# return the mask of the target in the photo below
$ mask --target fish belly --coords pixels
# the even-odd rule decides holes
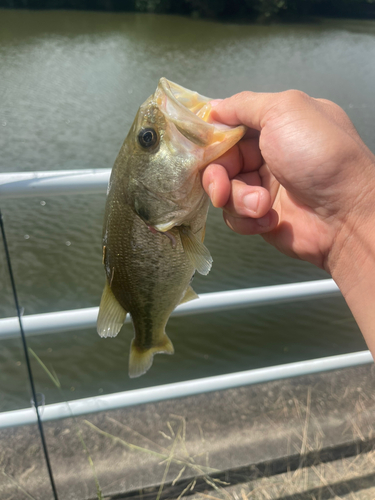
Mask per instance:
[[[108,285],[115,299],[123,310],[131,314],[135,333],[130,352],[129,375],[134,377],[145,373],[152,364],[153,355],[157,353],[173,353],[173,346],[165,332],[165,327],[171,313],[184,297],[195,270],[183,249],[178,229],[174,228],[171,231],[174,242],[164,234],[152,232],[140,218],[126,204],[120,211],[116,203],[115,213],[110,215],[106,230],[105,266]]]

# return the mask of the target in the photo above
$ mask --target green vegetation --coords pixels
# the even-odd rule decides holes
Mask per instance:
[[[301,19],[318,16],[366,18],[375,18],[375,0],[177,0],[47,0],[0,0],[0,7],[13,8],[46,9],[66,9],[112,11],[183,14],[198,17],[221,19],[240,19],[263,22],[268,20]]]

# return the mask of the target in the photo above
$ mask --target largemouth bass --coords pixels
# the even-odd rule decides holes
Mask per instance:
[[[241,139],[245,131],[243,126],[235,128],[213,122],[210,118],[211,100],[165,79],[161,78],[155,93],[146,100],[139,109],[114,165],[108,187],[103,234],[103,262],[106,274],[106,281],[100,305],[97,327],[99,335],[103,337],[115,337],[123,325],[127,312],[131,315],[135,333],[131,346],[129,362],[129,377],[136,377],[145,373],[151,366],[154,353],[174,353],[173,345],[164,330],[170,315],[177,305],[197,297],[190,285],[195,271],[207,275],[213,262],[209,252],[203,244],[209,200],[201,184],[202,169],[225,152]]]

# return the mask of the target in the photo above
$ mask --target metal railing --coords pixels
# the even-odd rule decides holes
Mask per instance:
[[[357,353],[353,353],[235,373],[142,389],[48,405],[43,408],[43,420],[50,420],[167,399],[180,397],[257,383],[348,367],[373,362],[369,350]],[[174,316],[211,312],[217,310],[251,307],[290,301],[317,298],[339,296],[340,292],[333,280],[328,279],[292,284],[269,286],[240,290],[201,294],[199,300],[180,305],[173,313]],[[30,196],[42,196],[79,193],[105,193],[111,169],[97,169],[95,170],[79,170],[0,174],[0,199]],[[22,320],[26,335],[46,334],[95,327],[98,311],[98,307],[84,309],[23,316]],[[13,411],[0,413],[0,427],[34,423],[36,419],[34,408]],[[0,339],[11,338],[19,334],[18,318],[6,318],[0,320]]]
[[[66,194],[81,194],[105,193],[109,180],[111,169],[95,169],[89,170],[85,169],[83,170],[47,171],[34,172],[8,173],[0,174],[0,199],[39,196],[46,196]]]
[[[261,287],[239,290],[201,294],[198,299],[178,306],[171,316],[179,316],[212,312],[216,310],[226,310],[258,306],[271,304],[316,298],[341,296],[341,292],[332,279],[326,279],[299,283]],[[26,335],[34,335],[76,330],[95,327],[98,314],[98,307],[91,308],[23,316],[22,321]],[[19,335],[19,325],[17,317],[0,319],[0,339],[10,338]],[[126,322],[131,321],[128,315]]]
[[[210,392],[277,380],[366,364],[374,362],[368,350],[360,352],[322,358],[251,370],[175,383],[87,398],[47,405],[41,409],[42,420],[46,421],[117,409],[136,405],[189,396]],[[0,413],[0,428],[35,423],[36,417],[34,408],[18,410]]]

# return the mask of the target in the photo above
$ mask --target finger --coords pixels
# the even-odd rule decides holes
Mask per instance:
[[[215,164],[220,164],[227,170],[229,178],[231,179],[241,172],[250,172],[259,169],[263,163],[263,159],[259,147],[259,142],[258,138],[246,138],[241,140],[233,147],[221,156],[215,160]]]
[[[204,171],[202,175],[202,183],[203,187],[210,198],[212,203],[216,207],[224,207],[227,203],[230,195],[231,189],[231,185],[227,170],[221,165],[217,164],[210,164]]]
[[[241,172],[250,172],[259,169],[263,163],[263,159],[260,151],[258,138],[244,138],[240,142],[225,153],[220,157],[215,160],[214,164],[223,166],[226,170],[230,179],[234,178],[236,176]]]
[[[265,162],[259,170],[259,175],[261,180],[261,184],[264,188],[268,190],[270,194],[272,204],[273,204],[280,188],[280,184],[274,176]]]
[[[257,170],[261,167],[264,162],[259,146],[259,136],[255,137],[242,139],[238,144],[239,151],[242,158],[242,167],[241,172],[249,172]]]
[[[234,217],[245,217],[260,218],[266,215],[272,207],[272,201],[271,196],[268,190],[261,186],[261,180],[257,172],[253,172],[244,174],[231,181],[231,192],[227,204],[223,207],[226,213]]]
[[[211,112],[212,119],[234,126],[241,124],[245,125],[252,129],[259,131],[264,127],[263,121],[267,112],[274,104],[277,99],[279,94],[263,93],[258,93],[245,91],[223,100],[217,103]]]
[[[251,128],[247,128],[247,129],[244,136],[246,138],[259,138],[259,131],[256,130]],[[218,123],[214,119],[212,115],[212,109],[218,105],[218,104],[224,100],[225,99],[217,99],[210,101],[211,107],[212,107],[210,117],[210,123]]]
[[[220,157],[212,164],[207,167],[202,175],[202,180],[203,186],[215,207],[223,207],[227,202],[231,191],[229,181],[240,173],[252,172],[260,168],[263,164],[263,160],[259,148],[258,139],[253,138],[243,140]],[[257,184],[260,185],[260,180]]]
[[[278,213],[271,209],[266,215],[259,219],[246,218],[242,218],[234,217],[224,212],[223,211],[223,216],[225,221],[229,228],[233,230],[233,231],[242,235],[248,235],[263,234],[271,231],[277,227],[278,221]]]
[[[214,164],[222,166],[227,172],[227,174],[230,179],[234,177],[242,170],[243,166],[243,157],[240,149],[238,144],[237,144],[213,162]]]

